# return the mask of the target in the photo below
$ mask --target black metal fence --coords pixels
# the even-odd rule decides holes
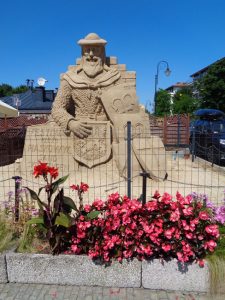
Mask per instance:
[[[14,175],[22,178],[21,186],[26,186],[37,191],[45,183],[40,179],[35,179],[32,175],[33,167],[39,160],[47,162],[51,165],[59,168],[60,176],[70,175],[64,185],[65,193],[78,200],[69,186],[83,182],[88,183],[90,188],[84,200],[89,203],[98,198],[106,199],[107,195],[118,192],[122,195],[126,194],[133,198],[150,199],[156,190],[162,193],[167,192],[175,196],[177,191],[184,195],[192,193],[205,194],[213,201],[218,204],[223,201],[225,185],[225,168],[221,165],[207,161],[204,156],[199,156],[192,144],[192,154],[190,153],[188,145],[171,145],[164,150],[162,142],[158,137],[147,132],[137,133],[135,128],[127,126],[122,133],[118,132],[112,135],[110,128],[108,137],[101,129],[95,131],[95,137],[84,140],[77,139],[50,124],[32,127],[28,127],[24,147],[24,140],[25,132],[20,132],[17,136],[19,140],[15,142],[6,143],[9,133],[0,136],[0,142],[8,147],[8,151],[2,151],[0,173],[0,202],[4,201],[10,192],[15,192],[15,182]],[[177,140],[178,134],[177,130],[167,132],[167,140]],[[164,162],[166,162],[166,170],[164,170]]]

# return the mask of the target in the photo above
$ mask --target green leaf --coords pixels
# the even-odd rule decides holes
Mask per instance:
[[[66,181],[69,175],[67,175],[65,176],[60,178],[56,181],[52,183],[52,193],[53,193],[57,190],[58,186]]]
[[[58,217],[57,215],[55,222],[55,225],[60,225],[64,227],[69,227],[71,223],[69,216],[66,215],[62,213],[60,213]]]
[[[27,224],[44,224],[44,222],[43,218],[33,218],[28,221],[27,220]]]
[[[38,195],[39,196],[41,191],[43,191],[41,190],[45,188],[44,187],[40,187],[42,188],[39,188]]]
[[[101,212],[102,211],[91,211],[91,212],[87,214],[87,218],[91,220],[96,218]]]
[[[37,192],[35,192],[29,188],[27,187],[25,188],[28,190],[29,190],[32,200],[33,199],[37,201],[40,209],[43,213],[43,207],[47,208],[47,204],[40,200],[40,199],[36,193]]]
[[[70,197],[64,196],[63,199],[63,205],[64,203],[67,207],[68,206],[74,210],[78,212],[78,210],[76,205],[72,199]]]

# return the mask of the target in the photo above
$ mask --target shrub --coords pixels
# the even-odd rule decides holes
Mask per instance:
[[[190,262],[196,260],[202,265],[202,259],[208,253],[213,252],[216,246],[219,235],[218,225],[213,220],[213,211],[204,204],[201,200],[195,199],[190,195],[185,197],[177,193],[175,201],[169,193],[165,193],[161,196],[157,191],[152,200],[143,205],[137,200],[131,200],[126,197],[122,197],[117,193],[110,195],[107,201],[95,200],[92,205],[85,205],[82,214],[75,220],[75,224],[71,230],[72,234],[72,243],[67,253],[82,254],[86,254],[95,259],[100,259],[106,262],[110,262],[114,258],[121,262],[123,258],[130,259],[136,257],[140,260],[146,259],[159,258],[163,259],[176,258],[182,262]],[[96,214],[90,219],[90,213]]]

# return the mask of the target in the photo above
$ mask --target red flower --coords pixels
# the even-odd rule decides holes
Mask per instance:
[[[78,190],[79,189],[79,185],[74,185],[74,184],[69,187],[73,190]]]
[[[200,267],[204,267],[204,260],[200,259],[199,258],[198,263]]]
[[[48,167],[48,170],[47,170],[53,179],[57,179],[55,178],[58,177],[59,173],[58,172],[58,168],[52,167]]]
[[[88,185],[88,184],[81,182],[80,189],[83,193],[84,192],[88,191],[89,186]]]
[[[41,175],[47,175],[48,171],[49,166],[48,168],[47,163],[42,163],[44,162],[39,161],[39,165],[34,166],[34,169],[33,174],[35,177],[36,178],[40,176]]]
[[[69,187],[73,190],[77,190],[84,193],[85,192],[88,190],[89,186],[86,184],[82,182],[81,182],[80,186],[78,185],[74,185],[74,184]]]

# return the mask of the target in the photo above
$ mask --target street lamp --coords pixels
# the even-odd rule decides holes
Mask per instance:
[[[157,100],[157,88],[158,82],[159,70],[160,70],[159,68],[162,63],[166,68],[165,71],[165,75],[168,76],[170,76],[171,72],[171,70],[170,70],[168,62],[164,60],[162,60],[158,62],[157,67],[157,72],[155,76],[155,86],[154,101],[154,111],[156,114]]]

